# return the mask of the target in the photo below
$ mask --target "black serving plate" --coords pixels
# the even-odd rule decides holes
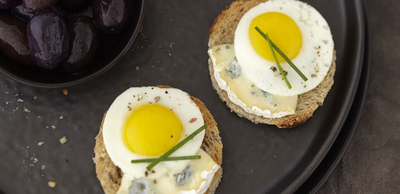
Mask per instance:
[[[365,12],[366,24],[366,34],[365,51],[362,74],[360,79],[360,83],[358,87],[355,99],[347,119],[342,129],[334,143],[329,151],[325,157],[308,179],[303,184],[295,193],[301,194],[304,193],[316,193],[323,185],[327,180],[343,157],[347,149],[351,142],[353,136],[357,128],[357,126],[361,116],[366,96],[367,89],[369,77],[370,61],[370,48],[369,44],[370,42],[368,22],[368,17]]]
[[[334,37],[337,54],[337,70],[335,74],[335,82],[324,103],[304,125],[291,129],[279,129],[273,126],[255,124],[232,113],[221,101],[211,86],[207,63],[207,53],[208,31],[213,21],[221,11],[233,1],[229,0],[206,0],[193,2],[184,0],[164,1],[148,0],[143,29],[128,53],[122,58],[121,62],[102,76],[90,82],[68,88],[68,95],[64,95],[61,89],[34,88],[20,84],[5,77],[0,77],[0,100],[0,168],[0,189],[5,193],[103,193],[102,189],[96,177],[93,163],[91,159],[96,136],[104,113],[115,98],[126,89],[133,86],[168,85],[184,90],[203,101],[217,121],[224,146],[223,153],[223,177],[216,193],[291,193],[297,190],[317,167],[328,152],[346,121],[359,84],[364,56],[365,28],[363,5],[362,0],[310,0],[306,1],[318,9],[330,25]],[[54,189],[46,186],[49,181],[55,181],[58,185]],[[69,141],[63,145],[58,142],[64,135]],[[44,142],[43,146],[38,146],[38,142]]]

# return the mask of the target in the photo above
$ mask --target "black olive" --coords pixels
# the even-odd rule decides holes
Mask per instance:
[[[77,73],[85,70],[91,63],[95,57],[96,52],[98,48],[98,35],[97,30],[93,22],[92,18],[82,15],[80,16],[75,16],[68,20],[67,25],[69,30],[70,38],[70,51],[67,60],[63,65],[66,70],[71,73]]]
[[[30,54],[31,53],[29,47],[27,35],[27,24],[23,21],[14,17],[6,15],[0,15],[0,50],[9,57],[18,62],[23,64],[30,65],[35,65],[35,64]]]
[[[49,8],[54,5],[57,1],[58,0],[23,0],[23,4],[26,12],[31,13],[35,13],[40,11],[45,10]]]
[[[130,19],[132,12],[132,4],[131,0],[95,0],[93,3],[93,16],[99,30],[105,33],[114,34],[120,33],[127,25]]]
[[[53,69],[65,62],[68,56],[70,39],[68,30],[66,24],[64,20],[56,11],[52,10],[48,10],[37,14],[28,22],[27,32],[31,54],[37,65],[43,68],[48,69]]]

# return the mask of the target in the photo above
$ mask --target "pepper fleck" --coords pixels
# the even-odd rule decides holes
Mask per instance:
[[[160,96],[157,96],[153,99],[157,102],[160,100]]]
[[[193,118],[188,122],[192,123],[198,120],[196,119],[198,118]]]
[[[288,74],[288,72],[284,70],[283,71],[285,74],[286,77]]]
[[[273,66],[272,65],[270,69],[274,72],[278,71],[277,70],[277,68]]]

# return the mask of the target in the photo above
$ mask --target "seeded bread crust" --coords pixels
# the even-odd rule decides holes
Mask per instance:
[[[113,194],[117,192],[121,184],[123,173],[119,167],[115,166],[108,155],[103,141],[102,130],[103,125],[105,117],[107,113],[105,113],[100,128],[100,133],[95,137],[96,142],[93,155],[92,157],[96,167],[96,172],[104,191],[107,194]],[[207,126],[205,130],[205,136],[203,141],[201,147],[217,164],[221,166],[222,162],[222,149],[223,147],[221,139],[219,135],[219,131],[217,127],[217,124],[209,111],[206,107],[203,102],[196,98],[191,96],[191,98],[196,104],[199,108],[202,114],[204,121]],[[219,183],[222,177],[222,168],[220,168],[215,174],[211,184],[209,188],[204,194],[213,194],[218,186]],[[170,88],[172,87],[166,86],[156,86],[163,88]]]
[[[294,115],[285,116],[285,117],[272,119],[250,114],[230,100],[226,91],[221,89],[215,79],[213,65],[211,59],[208,60],[210,74],[213,88],[218,93],[221,100],[226,103],[227,106],[240,117],[246,118],[256,124],[260,123],[274,125],[280,128],[291,128],[300,125],[310,118],[318,107],[323,105],[324,100],[327,94],[330,90],[334,82],[334,75],[336,68],[336,52],[334,49],[332,64],[325,78],[317,87],[310,91],[303,94],[299,95],[296,110]],[[219,15],[214,21],[209,32],[209,40],[208,45],[209,49],[222,44],[234,44],[234,36],[237,25],[242,17],[248,10],[262,2],[266,2],[266,0],[238,0],[235,1],[223,11]]]

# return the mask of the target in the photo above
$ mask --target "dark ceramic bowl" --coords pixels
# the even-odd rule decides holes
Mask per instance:
[[[92,66],[85,71],[76,75],[72,75],[63,70],[62,67],[52,70],[47,70],[36,67],[25,66],[17,63],[0,53],[0,72],[9,77],[21,83],[32,86],[46,88],[55,88],[66,87],[84,83],[99,76],[108,70],[118,62],[126,53],[132,45],[140,30],[145,13],[145,6],[146,0],[133,0],[134,4],[133,12],[133,16],[127,28],[117,35],[109,35],[100,33],[99,39],[100,44],[96,56],[96,58]]]

